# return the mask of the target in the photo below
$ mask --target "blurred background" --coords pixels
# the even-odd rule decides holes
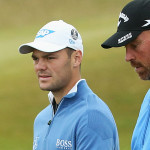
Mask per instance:
[[[120,150],[129,150],[132,134],[138,115],[142,101],[149,87],[149,82],[140,80],[138,76],[130,66],[130,64],[125,62],[125,48],[113,48],[105,51],[100,45],[102,42],[116,31],[119,13],[129,0],[75,0],[0,0],[0,71],[0,149],[5,150],[27,150],[32,149],[33,135],[33,121],[37,114],[49,104],[47,96],[48,92],[40,91],[38,84],[33,68],[33,63],[31,58],[31,54],[25,55],[20,55],[18,52],[18,47],[22,44],[32,41],[41,27],[47,23],[54,20],[63,20],[71,24],[76,27],[82,36],[84,47],[84,56],[82,66],[82,78],[85,78],[92,89],[110,108],[115,118],[118,129],[120,140]]]

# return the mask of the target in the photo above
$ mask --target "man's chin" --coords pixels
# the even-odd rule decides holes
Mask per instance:
[[[41,87],[40,85],[40,89],[44,91],[50,91],[50,89],[46,87]]]
[[[150,75],[149,74],[139,73],[139,75],[140,79],[145,80],[150,80]]]

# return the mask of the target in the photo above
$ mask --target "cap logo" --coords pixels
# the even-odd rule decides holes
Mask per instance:
[[[146,20],[144,21],[148,22],[141,27],[145,27],[149,25],[150,25],[150,20]]]
[[[77,40],[78,38],[78,34],[77,30],[73,29],[71,31],[71,35],[74,40]]]
[[[130,20],[129,19],[128,16],[123,13],[120,13],[119,17],[118,26],[120,25],[121,21],[120,19],[123,19],[125,23],[126,22]]]
[[[132,33],[131,32],[127,34],[119,39],[118,40],[118,44],[122,43],[128,39],[132,38]]]
[[[69,43],[71,44],[75,44],[75,42],[71,39],[69,39]]]
[[[42,29],[37,33],[36,38],[43,38],[43,37],[52,33],[56,31],[46,29]]]

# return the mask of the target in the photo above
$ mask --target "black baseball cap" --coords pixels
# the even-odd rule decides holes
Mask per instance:
[[[142,32],[146,30],[150,30],[150,0],[134,0],[130,2],[122,9],[119,16],[117,32],[105,41],[101,46],[106,49],[113,47],[119,47],[127,45],[130,42],[137,38],[138,35]]]

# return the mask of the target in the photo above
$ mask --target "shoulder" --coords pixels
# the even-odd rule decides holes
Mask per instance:
[[[107,139],[113,137],[113,134],[116,134],[117,132],[116,124],[113,116],[109,108],[106,103],[103,102],[98,96],[93,93],[94,94],[88,94],[85,101],[86,101],[86,108],[84,112],[81,117],[80,122],[80,124],[79,129],[83,130],[83,128],[86,128],[90,130],[94,133],[99,135],[103,139]]]
[[[107,104],[95,94],[93,93],[89,93],[91,94],[88,94],[85,101],[86,101],[87,109],[88,112],[90,113],[95,112],[105,116],[108,118],[112,118],[113,119],[112,113],[111,112]]]

